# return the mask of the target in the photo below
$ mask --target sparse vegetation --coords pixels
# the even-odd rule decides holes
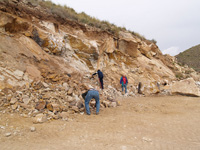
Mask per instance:
[[[150,40],[152,43],[156,44],[158,42],[154,39]]]
[[[98,28],[102,30],[107,31],[117,36],[118,36],[120,30],[121,31],[127,31],[131,33],[132,35],[137,37],[141,39],[142,40],[147,40],[146,38],[138,33],[131,31],[128,30],[124,27],[119,27],[114,24],[110,23],[107,21],[101,21],[98,19],[94,17],[92,17],[83,12],[81,13],[77,13],[74,9],[67,6],[63,6],[54,4],[54,3],[49,0],[46,1],[42,0],[26,0],[29,2],[33,4],[34,5],[39,5],[44,8],[51,13],[60,17],[64,19],[68,19],[92,26]],[[156,43],[156,41],[154,40],[148,40],[154,43]]]
[[[195,46],[183,52],[182,52],[175,56],[177,58],[179,65],[180,63],[183,67],[183,65],[187,65],[197,71],[200,72],[200,60],[199,62],[200,54],[200,45],[196,45],[198,46]]]
[[[190,70],[187,70],[186,69],[185,74],[190,74],[194,71]]]
[[[175,74],[176,78],[181,79],[183,79],[184,78],[182,73],[180,72],[176,72]]]

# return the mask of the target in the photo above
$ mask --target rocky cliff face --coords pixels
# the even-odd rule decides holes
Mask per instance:
[[[49,109],[54,110],[53,106],[58,107],[64,110],[72,107],[75,112],[80,111],[82,105],[81,93],[85,90],[87,85],[99,86],[98,78],[90,79],[91,75],[98,69],[102,70],[104,74],[105,89],[101,102],[104,107],[113,104],[114,100],[117,96],[121,96],[121,88],[119,82],[122,73],[127,75],[129,82],[128,89],[130,97],[138,94],[138,84],[142,82],[140,92],[146,95],[153,94],[162,92],[162,86],[169,84],[173,81],[177,80],[177,72],[182,76],[178,78],[192,77],[196,80],[200,79],[195,71],[189,68],[180,67],[176,62],[175,58],[167,55],[163,55],[156,44],[146,40],[143,40],[127,32],[120,31],[118,38],[108,32],[97,29],[92,27],[68,20],[64,20],[50,13],[46,10],[38,6],[34,6],[24,1],[13,1],[8,2],[0,1],[0,88],[2,100],[2,104],[12,101],[12,106],[16,110],[23,103],[32,103],[35,109],[35,104],[45,100],[45,105],[50,102]],[[13,100],[13,95],[18,99]],[[59,107],[54,105],[59,103]],[[25,101],[28,96],[29,100]]]

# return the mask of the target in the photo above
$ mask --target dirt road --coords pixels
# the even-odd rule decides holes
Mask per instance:
[[[100,114],[98,115],[93,114],[89,116],[85,115],[75,115],[67,121],[57,120],[41,124],[33,124],[31,118],[25,118],[15,114],[6,114],[0,113],[0,149],[3,150],[200,150],[200,98],[176,96],[171,97],[153,97],[131,98],[121,99],[121,106],[114,108],[109,108],[101,110]],[[36,127],[36,131],[31,132],[30,127]],[[11,135],[7,137],[4,135],[10,131]]]

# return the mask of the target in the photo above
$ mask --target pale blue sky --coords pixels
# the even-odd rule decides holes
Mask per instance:
[[[130,30],[138,33],[144,36],[148,39],[155,39],[160,49],[164,54],[167,53],[173,56],[193,46],[200,44],[200,0],[53,0],[51,1],[57,4],[65,5],[74,9],[77,13],[84,12],[93,17],[95,17],[101,20],[105,20],[118,26],[125,27]]]

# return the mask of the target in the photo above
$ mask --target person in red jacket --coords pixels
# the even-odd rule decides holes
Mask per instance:
[[[120,80],[120,84],[122,85],[122,93],[124,90],[125,87],[125,93],[127,93],[127,88],[128,80],[126,76],[124,75],[123,74]]]

